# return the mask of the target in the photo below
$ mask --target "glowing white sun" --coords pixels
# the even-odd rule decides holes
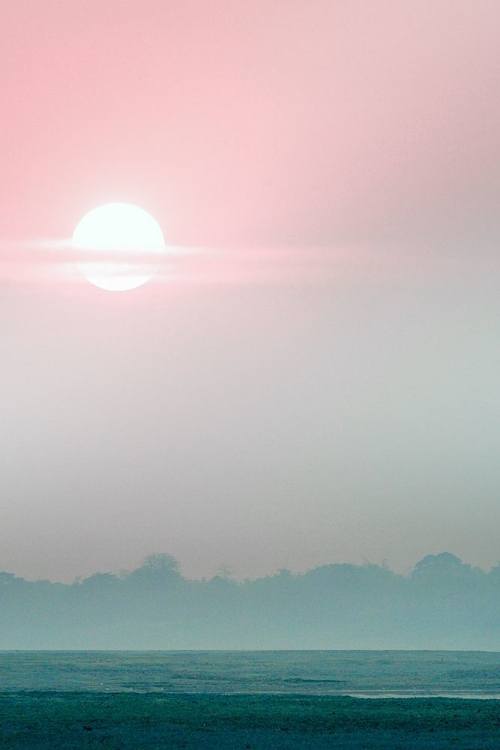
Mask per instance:
[[[125,291],[139,287],[151,279],[158,267],[158,254],[163,253],[165,246],[162,230],[153,217],[146,211],[134,205],[123,203],[111,203],[93,209],[79,222],[73,234],[72,245],[79,253],[81,259],[77,263],[78,268],[88,281],[102,289],[113,291]]]

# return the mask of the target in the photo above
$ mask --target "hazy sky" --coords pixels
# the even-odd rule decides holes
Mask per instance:
[[[295,571],[330,562],[387,561],[401,571],[425,555],[447,550],[486,568],[499,561],[500,495],[500,147],[500,5],[497,0],[181,0],[4,0],[0,8],[0,95],[2,100],[0,198],[1,483],[0,568],[31,578],[73,579],[74,575],[133,567],[148,553],[166,551],[179,558],[185,576],[210,576],[224,564],[239,576],[255,577],[286,566]],[[183,250],[172,254],[155,281],[135,291],[111,294],[77,279],[65,242],[87,210],[111,200],[135,203],[150,211],[161,225],[167,242]]]

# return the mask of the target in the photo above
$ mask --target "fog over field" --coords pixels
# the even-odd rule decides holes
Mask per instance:
[[[188,580],[179,573],[177,561],[167,554],[151,555],[139,568],[125,574],[99,573],[71,584],[53,583],[46,580],[31,582],[8,573],[0,573],[0,649],[210,649],[437,649],[500,650],[500,564],[487,573],[467,564],[448,552],[424,557],[407,577],[382,566],[341,564],[326,565],[295,576],[285,569],[274,575],[241,582],[219,576],[206,580]]]

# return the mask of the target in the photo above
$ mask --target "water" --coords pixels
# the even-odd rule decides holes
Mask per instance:
[[[438,696],[472,698],[500,698],[500,652],[402,651],[190,651],[59,651],[0,651],[0,692],[39,691],[145,692],[239,694],[262,693],[277,694],[344,695],[367,697],[397,697]]]

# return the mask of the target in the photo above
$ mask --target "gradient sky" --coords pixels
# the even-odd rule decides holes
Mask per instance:
[[[211,576],[225,565],[239,577],[254,577],[284,567],[297,571],[329,562],[387,562],[405,571],[424,555],[448,550],[486,569],[500,560],[500,300],[500,137],[500,5],[497,0],[105,0],[5,0],[0,7],[0,95],[2,100],[0,195],[1,484],[0,568],[31,578],[67,580],[99,570],[133,568],[148,553],[166,551],[179,558],[185,576]],[[66,243],[84,213],[110,200],[135,203],[151,212],[174,248],[157,279],[135,291],[110,294],[77,279]]]

